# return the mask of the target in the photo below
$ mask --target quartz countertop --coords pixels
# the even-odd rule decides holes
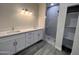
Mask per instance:
[[[41,29],[45,29],[41,27],[35,27],[37,28],[32,28],[24,29],[20,29],[12,31],[6,31],[0,32],[0,38],[3,37],[13,35],[17,34],[24,33],[37,30]]]

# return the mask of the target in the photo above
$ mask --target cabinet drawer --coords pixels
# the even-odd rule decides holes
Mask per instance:
[[[39,30],[38,33],[38,37],[40,41],[43,37],[43,33],[44,34],[43,30]]]
[[[25,33],[21,34],[19,34],[11,36],[11,38],[15,39],[25,37]]]
[[[39,41],[38,34],[39,34],[38,30],[36,31],[34,31],[34,36],[33,34],[34,42],[35,42]]]
[[[33,44],[33,32],[30,32],[26,33],[26,47],[27,47]]]
[[[26,33],[25,37],[26,35],[26,39],[27,37],[28,39],[33,37],[33,32],[30,32]]]
[[[16,39],[16,52],[17,52],[25,48],[25,37],[20,38]]]
[[[10,36],[8,36],[0,39],[4,40],[8,39],[12,40],[10,39],[15,39],[25,37],[25,33],[21,34],[17,34]]]

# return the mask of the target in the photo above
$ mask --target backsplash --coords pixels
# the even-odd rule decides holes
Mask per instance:
[[[38,26],[38,17],[39,9],[38,11],[39,7],[38,6],[40,5],[31,3],[27,4],[29,3],[23,4],[24,3],[20,4],[22,3],[13,4],[15,3],[10,4],[12,3],[6,4],[8,3],[2,4],[4,3],[0,4],[0,33],[2,31],[11,30],[11,28],[13,25],[15,29],[20,29],[25,28],[23,29],[27,28],[34,27]],[[20,14],[20,10],[24,9],[22,8],[26,8],[33,13],[31,14],[33,15],[22,15]]]

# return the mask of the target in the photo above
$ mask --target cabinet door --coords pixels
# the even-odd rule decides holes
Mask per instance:
[[[23,38],[17,38],[16,41],[16,52],[18,52],[25,48],[25,37],[21,37]]]
[[[39,33],[37,29],[36,31],[32,32],[35,34],[33,36],[34,40],[33,38],[35,44],[38,40],[39,42],[38,33]]]
[[[15,52],[15,45],[14,44],[15,40],[8,39],[6,38],[2,38],[4,39],[0,39],[0,54],[3,55],[14,54]]]
[[[43,30],[38,30],[38,40],[44,39],[43,38],[43,34],[44,34]]]
[[[33,40],[33,32],[30,32],[26,33],[26,47],[27,47],[33,44],[34,43]]]

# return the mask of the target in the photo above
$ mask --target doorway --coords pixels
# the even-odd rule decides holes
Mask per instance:
[[[59,11],[59,4],[57,3],[52,3],[54,4],[48,3],[46,7],[46,17],[45,30],[45,39],[48,43],[53,44],[55,43],[56,36],[57,26],[57,22]]]

